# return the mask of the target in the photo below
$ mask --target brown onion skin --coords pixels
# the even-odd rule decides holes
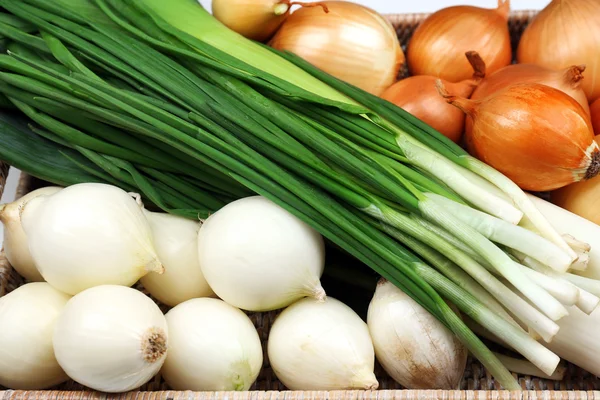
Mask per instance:
[[[471,99],[476,100],[486,97],[508,86],[519,83],[537,83],[546,85],[562,91],[574,98],[584,109],[589,116],[589,107],[586,95],[581,86],[583,79],[582,73],[584,72],[586,66],[572,66],[568,68],[559,70],[554,70],[541,66],[533,64],[514,64],[502,68],[495,72],[486,76],[476,88],[472,94]]]
[[[472,130],[466,136],[468,149],[471,154],[503,173],[525,190],[538,191],[554,190],[584,178],[586,171],[590,174],[596,173],[600,159],[600,153],[597,148],[590,147],[594,138],[589,117],[582,108],[573,98],[558,90],[548,86],[535,84],[515,84],[481,100],[469,100],[449,96],[448,101],[464,110],[473,121]]]
[[[582,86],[590,103],[600,96],[600,0],[552,0],[528,25],[520,39],[517,51],[517,59],[519,63],[532,63],[555,69],[561,69],[576,64],[586,64]]]
[[[409,43],[407,51],[407,60],[409,69],[412,75],[428,75],[435,76],[450,82],[457,82],[469,79],[473,70],[464,56],[465,52],[472,50],[478,52],[485,63],[487,72],[491,73],[511,63],[512,57],[510,38],[507,21],[508,13],[508,0],[497,9],[488,9],[470,6],[458,6],[446,8],[438,11],[429,16],[415,31]]]
[[[600,98],[599,98],[590,105],[590,111],[592,124],[594,131],[595,135],[600,135]]]
[[[352,84],[372,94],[378,96],[398,79],[399,70],[406,61],[394,28],[386,19],[376,12],[359,4],[343,1],[326,1],[318,3],[326,6],[330,12],[325,13],[322,7],[303,7],[294,11],[286,20],[268,44],[278,50],[288,50],[335,77]]]
[[[238,33],[250,39],[258,41],[264,41],[270,38],[289,15],[289,11],[281,15],[275,15],[274,8],[277,4],[285,3],[284,1],[278,0],[213,0],[211,5],[213,16],[229,28]]]
[[[600,175],[586,181],[577,182],[555,191],[551,195],[551,199],[553,203],[590,221],[600,225]],[[600,146],[600,136],[596,136],[595,140]]]
[[[420,119],[456,143],[460,141],[464,130],[466,116],[464,112],[448,103],[436,90],[436,77],[424,75],[407,77],[396,83],[386,90],[381,97],[391,102]],[[448,91],[461,97],[469,97],[477,83],[473,80],[468,80],[456,83],[443,82]]]

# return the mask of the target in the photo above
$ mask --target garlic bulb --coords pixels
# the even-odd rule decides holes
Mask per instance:
[[[24,204],[21,217],[24,230],[27,236],[31,254],[41,274],[47,282],[63,292],[74,294],[91,287],[104,284],[116,284],[130,286],[149,271],[162,272],[163,268],[156,255],[152,242],[150,227],[142,211],[142,205],[121,189],[110,185],[95,183],[84,183],[71,186],[51,195],[35,197]]]
[[[266,311],[284,307],[305,296],[323,299],[326,295],[319,281],[324,265],[324,243],[321,235],[299,219],[269,200],[260,196],[251,196],[230,203],[213,214],[204,222],[199,232],[198,243],[199,258],[202,271],[209,285],[220,298],[234,306],[249,311]]]
[[[23,285],[6,295],[0,298],[0,385],[8,388],[25,390],[44,389],[66,381],[68,377],[58,363],[54,355],[52,340],[53,330],[57,319],[70,297],[66,294],[58,291],[45,282],[36,282]]]
[[[198,231],[200,227],[200,223],[191,220],[169,214],[144,211],[151,228],[155,250],[165,269],[164,274],[148,274],[141,278],[141,282],[151,295],[166,305],[174,306],[192,298],[214,296],[214,293],[204,278],[198,259]]]
[[[244,391],[249,389],[256,379],[262,366],[263,356],[260,339],[254,326],[246,314],[221,300],[212,298],[201,298],[186,301],[171,309],[166,315],[170,338],[168,355],[161,372],[163,377],[170,387],[177,390],[212,391],[227,391],[231,390]]]
[[[367,321],[374,346],[377,359],[389,375],[407,389],[457,389],[464,372],[468,353],[466,349],[446,327],[411,298],[390,282],[381,280],[378,284],[373,298],[369,306]]]
[[[72,379],[93,389],[105,392],[122,392],[134,389],[144,384],[157,374],[165,360],[168,345],[167,328],[165,317],[153,301],[138,290],[118,285],[102,285],[83,291],[72,298],[67,304],[56,324],[53,339],[54,350],[59,364]]]
[[[373,347],[367,326],[353,310],[338,300],[328,297],[323,303],[310,298],[303,299],[286,308],[275,321],[271,329],[268,340],[268,356],[272,367],[277,377],[289,390],[310,390],[377,389],[378,383],[373,371],[375,358]]]
[[[32,191],[11,203],[0,205],[0,220],[4,225],[4,240],[3,244],[6,257],[16,272],[29,281],[40,282],[44,280],[37,268],[31,256],[28,245],[27,238],[21,224],[20,212],[23,204],[28,201],[40,195],[50,195],[61,190],[61,187],[53,186],[49,186]]]

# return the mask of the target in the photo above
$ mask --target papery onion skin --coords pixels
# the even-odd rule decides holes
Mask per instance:
[[[289,390],[333,390],[354,389],[373,390],[378,388],[378,382],[373,372],[375,355],[366,323],[350,308],[336,299],[329,297],[322,303],[308,298],[300,300],[283,311],[273,323],[268,339],[268,355],[271,366],[279,379]]]
[[[476,51],[481,56],[485,63],[487,73],[491,73],[511,63],[512,55],[509,30],[507,21],[510,5],[508,0],[499,0],[498,9],[488,9],[470,6],[455,6],[442,9],[432,14],[417,27],[408,45],[407,54],[408,67],[412,75],[428,75],[435,76],[450,82],[457,82],[471,78],[472,69],[463,55],[468,51]]]
[[[584,109],[589,116],[590,111],[586,95],[581,86],[583,81],[583,74],[585,70],[585,65],[574,65],[564,69],[556,70],[533,64],[514,64],[505,67],[485,77],[474,90],[470,98],[476,100],[484,98],[494,93],[511,85],[519,83],[537,83],[549,86],[562,91],[574,98]]]
[[[394,84],[385,91],[381,97],[393,103],[426,123],[453,141],[458,143],[463,135],[466,115],[460,110],[447,103],[437,92],[435,83],[438,78],[426,75],[418,75],[403,79]],[[473,78],[455,83],[443,82],[450,92],[462,97],[469,97],[478,84],[481,78],[485,73],[485,66],[476,52],[468,52],[467,57],[473,65],[475,73]],[[477,60],[472,59],[477,56]]]
[[[373,298],[369,306],[367,321],[370,333],[372,337],[377,359],[392,378],[408,389],[441,389],[452,390],[458,388],[465,369],[468,352],[452,332],[422,307],[390,282],[381,280],[378,284]]]
[[[600,135],[600,99],[595,100],[590,106],[590,112],[592,124],[594,131],[595,135]]]
[[[24,204],[21,216],[23,227],[28,239],[31,254],[41,274],[47,282],[63,292],[74,295],[88,288],[103,284],[116,284],[130,286],[150,271],[162,272],[164,268],[160,263],[153,247],[151,230],[140,205],[126,192],[115,186],[97,183],[83,183],[70,186],[50,196],[39,196]]]
[[[135,289],[117,285],[103,285],[88,289],[74,296],[68,303],[57,321],[54,332],[53,341],[56,357],[59,363],[72,379],[95,390],[112,393],[124,392],[137,388],[150,380],[159,371],[165,360],[168,346],[168,330],[166,320],[158,306],[147,296]]]
[[[66,381],[70,378],[61,368],[54,355],[52,336],[56,321],[70,298],[67,294],[60,292],[45,282],[36,282],[26,284],[0,298],[0,325],[1,329],[0,338],[0,385],[12,389],[28,390],[45,389]]]
[[[247,391],[257,378],[263,363],[263,355],[261,343],[256,329],[247,315],[238,309],[218,299],[204,298],[189,300],[171,309],[166,315],[169,331],[170,346],[166,360],[161,372],[165,380],[172,389],[179,390],[210,391]]]
[[[600,51],[600,3],[596,0],[552,0],[528,25],[520,39],[517,51],[517,59],[519,63],[532,63],[555,69],[566,68],[571,65],[586,64],[582,86],[590,102],[594,100],[600,96],[600,63],[598,59]]]
[[[574,183],[551,193],[551,199],[553,203],[600,226],[600,175],[588,180]],[[596,136],[595,140],[600,146],[600,136]],[[600,249],[592,249],[592,251],[598,252]],[[585,240],[585,238],[580,239]]]
[[[4,225],[4,250],[7,259],[16,272],[30,282],[42,282],[44,279],[38,270],[32,257],[30,252],[26,235],[21,224],[20,212],[23,204],[31,199],[40,195],[49,195],[59,191],[63,188],[55,186],[49,186],[31,191],[12,203],[6,204],[0,211],[0,220]]]
[[[198,235],[198,249],[200,265],[205,278],[217,296],[233,306],[250,311],[266,311],[282,308],[306,296],[322,300],[326,297],[320,281],[324,266],[325,251],[323,237],[308,225],[273,202],[261,196],[251,196],[234,201],[221,208],[204,221]]]
[[[516,84],[509,87],[481,100],[470,100],[445,94],[448,101],[465,111],[473,124],[471,132],[467,132],[466,140],[470,153],[506,175],[524,190],[539,191],[553,190],[583,179],[590,179],[599,173],[600,151],[594,140],[590,120],[581,106],[573,98],[558,90],[542,84]]]
[[[165,267],[165,272],[161,274],[152,273],[144,275],[140,280],[145,289],[155,298],[166,305],[174,306],[192,298],[215,296],[203,275],[198,258],[198,242],[197,238],[201,223],[173,215],[144,210],[152,231],[154,247],[161,262]]]
[[[229,28],[238,33],[250,39],[258,41],[263,41],[270,38],[289,15],[289,6],[283,14],[276,15],[276,6],[286,2],[279,0],[213,0],[211,5],[213,16]]]
[[[406,62],[394,28],[384,17],[367,7],[354,3],[343,1],[326,1],[318,3],[325,5],[329,12],[325,12],[322,7],[303,7],[293,12],[282,25],[269,44],[276,49],[291,51],[322,70],[342,80],[352,84],[370,93],[378,96],[388,87],[396,81],[401,67]]]

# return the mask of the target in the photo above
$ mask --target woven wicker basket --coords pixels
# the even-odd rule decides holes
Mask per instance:
[[[376,391],[289,391],[278,381],[269,365],[265,353],[265,362],[259,378],[249,392],[205,392],[171,391],[159,375],[137,391],[114,395],[94,392],[72,381],[66,383],[51,390],[31,391],[0,390],[0,400],[85,400],[91,399],[187,400],[323,400],[327,399],[336,400],[425,400],[442,399],[446,400],[461,399],[527,399],[568,400],[600,399],[600,379],[573,365],[569,365],[565,380],[558,382],[522,376],[518,377],[524,392],[499,391],[495,382],[478,361],[470,358],[459,390],[453,391],[431,390],[402,390],[401,386],[395,382],[377,365],[376,372],[381,387]],[[396,29],[399,39],[403,46],[407,44],[417,25],[425,18],[427,14],[400,14],[387,16]],[[0,297],[24,283],[22,278],[13,270],[1,251],[0,256]],[[511,13],[509,24],[514,48],[528,21],[535,15],[535,11],[520,11]],[[251,314],[251,318],[256,326],[262,340],[265,345],[269,330],[277,312]],[[46,183],[25,174],[21,174],[16,196],[18,197]],[[0,195],[2,194],[8,173],[8,166],[0,161]]]

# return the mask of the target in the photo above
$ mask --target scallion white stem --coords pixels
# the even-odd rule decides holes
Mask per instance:
[[[475,185],[462,175],[452,168],[453,163],[420,143],[405,133],[399,132],[396,138],[396,142],[402,150],[409,161],[415,165],[431,173],[466,200],[482,210],[490,214],[514,224],[518,224],[524,214],[509,203],[498,197]]]
[[[559,365],[551,375],[545,373],[528,361],[507,356],[503,354],[494,353],[495,355],[509,371],[519,374],[538,377],[553,380],[562,380],[566,371],[566,367],[563,365]]]
[[[524,220],[532,224],[542,236],[559,246],[564,251],[568,254],[573,262],[577,258],[576,254],[562,237],[527,196],[527,194],[512,181],[501,173],[475,158],[467,155],[464,159],[467,161],[468,169],[492,183],[500,189],[510,197],[515,205],[524,213]]]
[[[556,321],[569,314],[566,308],[557,300],[546,291],[530,280],[501,249],[474,229],[463,223],[451,213],[446,211],[443,206],[432,197],[428,197],[424,200],[419,202],[419,207],[423,215],[427,218],[443,227],[467,243],[483,257],[537,307],[552,320]]]
[[[512,224],[467,206],[463,205],[439,195],[432,193],[426,193],[425,196],[434,198],[462,221],[467,224],[492,241],[502,244],[511,248],[516,249],[557,270],[562,271],[567,270],[571,264],[571,259],[563,250],[548,240],[526,229]]]

